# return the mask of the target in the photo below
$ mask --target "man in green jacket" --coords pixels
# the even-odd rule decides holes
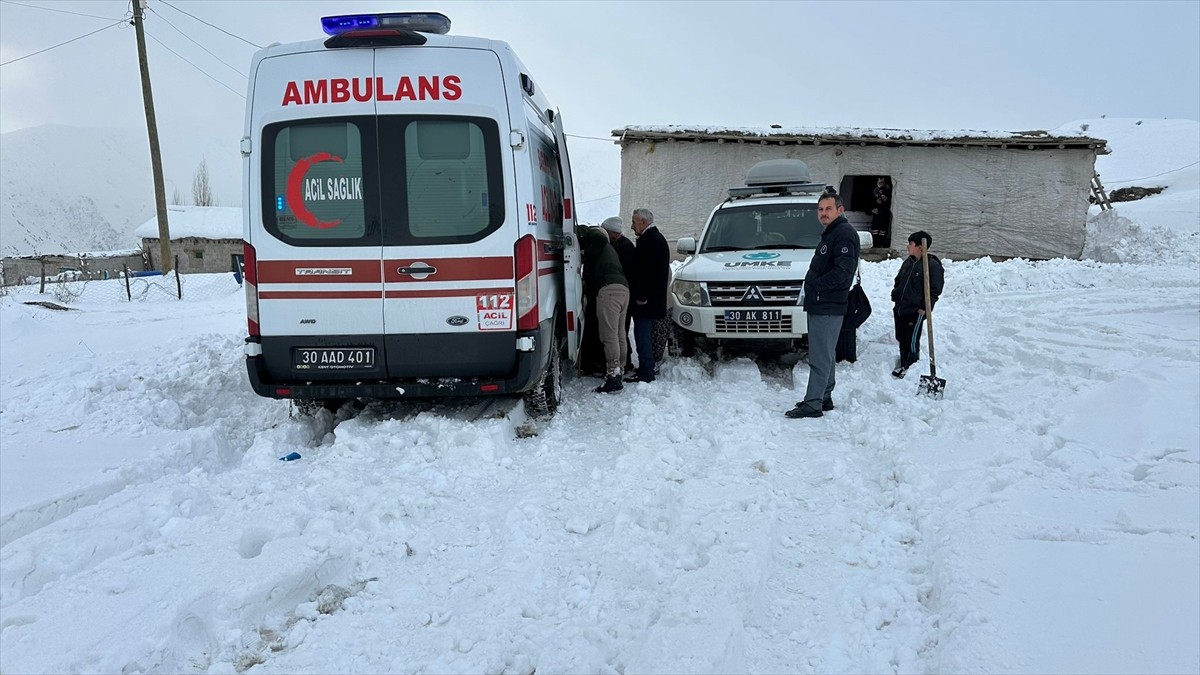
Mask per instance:
[[[629,301],[629,287],[618,256],[604,231],[598,228],[582,227],[578,235],[583,247],[583,280],[585,297],[596,297],[596,312],[600,339],[605,355],[605,382],[594,390],[598,393],[614,393],[623,390],[622,378],[623,366],[629,354],[628,338],[625,329],[625,322]]]

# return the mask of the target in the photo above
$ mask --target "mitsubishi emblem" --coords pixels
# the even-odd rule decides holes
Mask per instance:
[[[744,294],[741,299],[741,303],[752,303],[756,302],[760,303],[763,302],[763,297],[759,289],[756,285],[751,285]]]

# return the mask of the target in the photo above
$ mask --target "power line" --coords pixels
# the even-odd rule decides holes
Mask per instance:
[[[225,61],[181,30],[166,18],[152,8],[147,8],[187,39],[195,44],[214,58],[244,78],[247,78],[248,76],[235,67]]]
[[[173,50],[160,40],[148,32],[146,32],[146,36],[152,39],[157,43],[182,60],[190,65],[204,75],[232,92],[236,95],[244,99],[245,96],[209,74],[186,58]]]
[[[176,10],[227,35],[238,39],[248,44],[257,48],[261,48],[260,46],[241,37],[212,24],[173,5],[165,0],[161,0],[163,4]]]
[[[23,3],[12,0],[0,0],[2,2],[9,4],[31,8],[57,12],[93,18],[102,19],[110,21],[115,21],[110,17],[106,17],[58,9]]]
[[[117,22],[64,42],[46,48],[11,60],[0,63],[0,67],[11,64],[16,62],[71,43],[116,26],[124,24],[127,20],[123,19]]]
[[[1134,179],[1110,181],[1110,184],[1126,183],[1139,181],[1157,177],[1183,170],[1191,167],[1200,164],[1200,160],[1181,167],[1150,176]]]
[[[583,139],[603,141],[612,143],[616,143],[617,139],[612,137],[608,138],[605,138],[586,136],[571,134],[564,134],[565,136],[570,137]]]
[[[620,196],[620,192],[616,194],[610,195],[604,197],[598,198],[582,201],[576,202],[577,205],[590,203],[604,200]]]

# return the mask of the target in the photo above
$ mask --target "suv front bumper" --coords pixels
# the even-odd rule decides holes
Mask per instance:
[[[721,339],[796,339],[807,334],[807,315],[800,306],[734,307],[709,307],[681,305],[677,304],[671,308],[671,317],[673,322],[682,329],[710,338]],[[726,320],[726,310],[745,310],[748,309],[780,310],[780,320],[756,321],[746,321]]]

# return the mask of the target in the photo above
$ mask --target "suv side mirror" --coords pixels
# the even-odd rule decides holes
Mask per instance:
[[[683,254],[694,254],[696,250],[696,241],[694,237],[682,237],[677,242],[677,252]]]

